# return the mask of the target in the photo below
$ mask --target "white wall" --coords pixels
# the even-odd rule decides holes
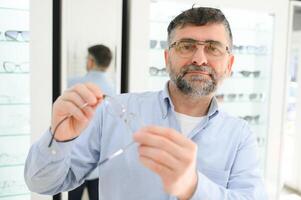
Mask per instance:
[[[30,55],[31,77],[31,134],[32,132],[31,142],[33,142],[50,126],[50,122],[52,101],[52,0],[30,0]],[[53,199],[48,196],[39,195],[32,193],[32,200],[48,200]]]

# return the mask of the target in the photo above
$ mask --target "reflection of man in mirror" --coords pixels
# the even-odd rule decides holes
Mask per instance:
[[[78,83],[84,83],[91,82],[99,86],[104,93],[108,95],[112,95],[115,93],[112,86],[111,85],[108,81],[106,77],[106,72],[108,69],[112,59],[112,53],[110,49],[106,46],[101,44],[97,45],[95,45],[88,48],[88,52],[86,66],[87,73],[85,76],[81,77],[71,78],[68,82],[68,87],[70,87]]]
[[[266,196],[260,170],[256,139],[245,120],[232,116],[219,109],[217,100],[214,96],[217,89],[226,77],[230,76],[234,59],[232,52],[233,41],[230,26],[223,13],[218,9],[203,7],[189,9],[175,17],[168,26],[168,47],[164,53],[166,67],[170,77],[163,90],[155,92],[133,93],[118,95],[113,98],[125,107],[116,111],[127,110],[128,113],[137,115],[144,123],[143,127],[134,133],[129,132],[126,125],[129,120],[122,121],[120,117],[110,115],[109,111],[117,107],[109,107],[108,100],[104,96],[102,91],[94,84],[79,84],[64,92],[55,102],[53,107],[51,128],[32,146],[26,162],[25,175],[26,183],[32,191],[46,194],[50,194],[71,189],[81,184],[89,172],[103,160],[107,162],[99,166],[99,194],[101,200],[228,200],[265,200]],[[136,144],[120,155],[118,149],[124,147],[132,141]],[[105,159],[114,152],[119,156],[112,159]],[[53,135],[55,139],[52,145],[47,146]],[[82,138],[81,142],[76,142],[79,134]]]
[[[106,72],[111,62],[112,58],[112,53],[108,47],[100,44],[98,45],[92,46],[88,48],[88,53],[86,66],[87,72],[86,76],[70,79],[68,82],[68,87],[71,87],[76,84],[81,83],[85,83],[90,82],[96,84],[100,88],[101,88],[104,93],[111,96],[115,93],[112,88],[113,88],[109,83],[106,78]],[[85,182],[81,185],[73,190],[68,192],[68,200],[81,200],[84,189],[87,188],[88,194],[90,200],[98,200],[98,182],[99,180],[98,169],[94,169],[86,178]],[[79,137],[77,142],[80,142],[81,137]]]

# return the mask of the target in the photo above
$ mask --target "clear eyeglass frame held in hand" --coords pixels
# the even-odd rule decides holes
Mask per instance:
[[[141,128],[143,124],[140,118],[138,117],[133,113],[129,113],[126,108],[125,106],[120,103],[114,98],[110,96],[106,95],[104,95],[104,99],[103,103],[109,106],[107,108],[109,114],[113,115],[117,117],[122,120],[131,133],[132,133],[138,129],[136,128]],[[99,161],[97,165],[99,166],[122,154],[135,144],[135,143],[132,139],[132,141],[123,147],[110,154],[100,161]],[[48,146],[50,148],[52,144],[55,136],[55,134],[59,126],[67,119],[71,117],[70,113],[60,121],[55,128],[53,132],[52,137]],[[86,102],[85,104],[81,106],[81,110],[82,109],[89,105]],[[134,127],[132,123],[137,123],[135,124],[139,126]]]

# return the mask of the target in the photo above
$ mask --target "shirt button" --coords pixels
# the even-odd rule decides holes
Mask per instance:
[[[55,155],[56,154],[56,150],[52,149],[51,151],[52,155]]]

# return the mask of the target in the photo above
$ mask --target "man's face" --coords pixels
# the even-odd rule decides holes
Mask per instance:
[[[180,46],[174,46],[168,50],[165,50],[165,61],[171,81],[176,85],[179,90],[185,94],[193,96],[205,96],[213,94],[224,78],[230,74],[234,59],[233,55],[226,51],[226,47],[229,46],[229,41],[226,30],[222,24],[212,24],[208,25],[202,26],[187,25],[182,28],[177,28],[174,31],[173,36],[171,40],[171,44],[178,41],[188,41],[197,44],[195,50],[187,54],[182,53],[192,47],[188,45]],[[215,45],[214,40],[217,44],[221,44],[220,49],[223,50],[223,53],[216,54],[214,49]],[[212,45],[211,44],[202,41],[213,41]],[[203,42],[196,42],[201,41]]]

